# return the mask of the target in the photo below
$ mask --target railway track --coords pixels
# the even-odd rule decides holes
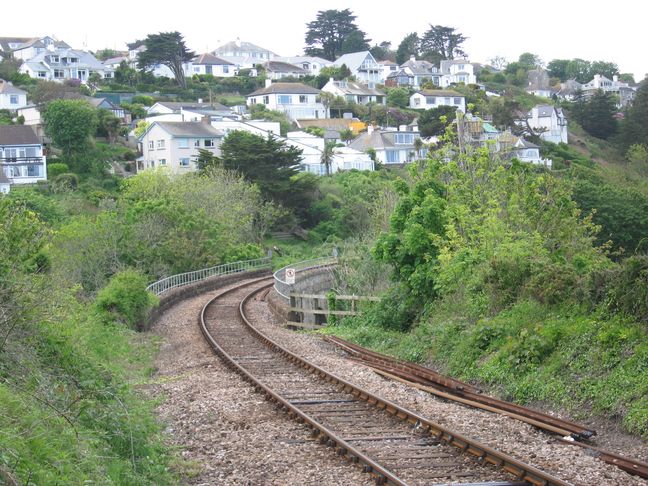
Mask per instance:
[[[359,388],[288,351],[256,329],[246,316],[247,302],[273,284],[271,278],[261,278],[248,281],[220,293],[204,306],[199,319],[202,333],[215,351],[222,358],[258,391],[263,393],[280,408],[312,431],[312,436],[353,462],[360,463],[365,471],[373,475],[377,484],[419,485],[457,483],[494,486],[533,485],[567,485],[567,483],[533,467],[432,422],[428,419]]]

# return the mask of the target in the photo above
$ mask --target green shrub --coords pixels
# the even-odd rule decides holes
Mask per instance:
[[[53,182],[57,187],[62,189],[67,187],[68,189],[77,187],[79,183],[79,178],[77,174],[68,172],[69,173],[64,173],[57,176],[53,181]]]
[[[627,258],[617,268],[593,274],[590,283],[590,293],[594,302],[602,302],[610,312],[620,312],[630,316],[648,325],[648,255],[638,255]]]
[[[115,274],[104,288],[99,291],[95,303],[100,312],[107,314],[113,318],[134,328],[142,324],[149,310],[158,304],[158,298],[146,291],[147,281],[146,277],[136,271],[128,269]]]
[[[60,175],[69,172],[69,168],[67,164],[58,162],[60,163],[52,163],[47,166],[47,175],[50,180],[57,178]]]

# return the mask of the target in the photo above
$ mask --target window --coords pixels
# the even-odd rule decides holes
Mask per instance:
[[[263,96],[263,103],[267,105],[268,103],[269,105],[269,96]]]
[[[185,138],[181,138],[179,139],[178,140],[178,147],[181,148],[189,148],[189,139]]]
[[[158,140],[157,143],[157,149],[160,150],[165,148],[165,140]]]
[[[70,58],[70,63],[78,63],[78,58]]]
[[[394,136],[395,144],[413,144],[414,138],[414,134],[410,133],[395,133]]]
[[[45,78],[47,77],[47,73],[44,71],[38,71],[38,77],[41,78]]]
[[[199,73],[200,71],[200,67],[198,66],[194,66],[194,71],[195,73]]]
[[[190,163],[190,159],[188,158],[181,158],[180,157],[179,162],[180,167],[189,167]]]
[[[292,103],[291,96],[289,95],[278,95],[278,104],[290,104]]]
[[[255,105],[257,102],[256,98],[250,98],[249,103],[250,101],[250,105]]]
[[[229,66],[224,66],[222,67],[222,71],[224,74],[228,74],[229,72]]]
[[[430,96],[426,96],[426,104],[431,105],[435,105],[436,103],[436,97]]]
[[[38,151],[37,147],[26,147],[25,150],[25,157],[30,158],[34,158],[38,156]]]
[[[158,163],[159,163],[160,166],[166,166],[166,159],[159,159]]]
[[[399,155],[399,151],[395,150],[387,150],[386,153],[386,157],[387,163],[399,163],[400,161]]]
[[[454,104],[457,105],[461,105],[461,98],[457,97],[455,97],[454,100]]]
[[[27,176],[30,177],[37,177],[41,176],[41,166],[39,165],[28,165],[27,168]]]
[[[18,104],[19,101],[18,96],[19,95],[10,95],[10,104]]]
[[[51,55],[50,58],[52,63],[59,63],[60,61],[60,59],[58,55]]]
[[[421,102],[420,98],[416,97],[415,99],[414,97],[414,106],[420,106],[420,100]]]
[[[200,139],[195,139],[193,144],[195,148],[199,148],[200,146]]]
[[[307,103],[308,101],[308,96],[306,95],[300,95],[299,98],[299,102],[302,103]]]
[[[54,72],[54,77],[55,79],[59,79],[64,78],[64,71],[61,69],[55,69]]]
[[[148,148],[149,150],[153,150],[154,148],[154,140],[153,142],[152,140],[148,142]]]
[[[205,139],[204,142],[204,146],[207,147],[214,147],[215,145],[214,140],[212,139]]]
[[[445,100],[444,101],[445,105],[450,105],[451,103],[451,98],[447,97],[443,99]]]

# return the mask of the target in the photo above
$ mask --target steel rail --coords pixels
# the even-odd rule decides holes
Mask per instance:
[[[405,380],[438,389],[449,394],[448,399],[455,397],[474,402],[476,407],[479,404],[519,416],[520,419],[527,418],[534,425],[565,436],[570,436],[575,439],[588,439],[596,434],[596,432],[582,425],[492,397],[483,394],[473,386],[443,375],[416,364],[406,362],[381,354],[358,345],[333,336],[327,336],[326,340],[334,344],[353,356],[366,365],[397,376]]]
[[[245,315],[244,307],[247,301],[257,293],[273,285],[269,283],[253,290],[239,303],[239,314],[243,323],[252,334],[269,348],[282,355],[297,366],[306,370],[325,381],[339,386],[338,390],[347,392],[371,405],[378,410],[382,410],[410,424],[427,435],[445,444],[453,446],[476,457],[480,464],[489,463],[515,476],[518,481],[525,481],[537,486],[567,486],[567,483],[538,469],[458,433],[452,431],[390,401],[366,391],[302,358],[282,347],[255,327]],[[223,296],[243,287],[258,283],[266,279],[259,278],[222,292],[206,303],[201,312],[199,322],[202,333],[215,351],[220,356],[247,381],[251,383],[257,391],[262,391],[285,411],[310,427],[321,442],[336,448],[338,453],[346,456],[354,462],[361,462],[365,465],[364,470],[374,475],[378,484],[405,485],[403,481],[359,450],[338,436],[332,431],[258,380],[222,348],[208,330],[205,315],[210,305]]]

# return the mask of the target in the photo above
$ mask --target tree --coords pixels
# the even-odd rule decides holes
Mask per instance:
[[[188,50],[180,33],[176,31],[148,35],[144,42],[146,49],[139,54],[138,65],[142,70],[158,64],[166,65],[173,73],[177,83],[182,89],[186,88],[186,80],[183,68],[183,63],[191,61],[195,56],[195,52]]]
[[[302,150],[292,146],[271,136],[267,138],[239,130],[230,132],[221,144],[221,156],[224,168],[240,172],[248,180],[258,185],[263,195],[269,199],[282,202],[290,198],[290,180],[298,171],[298,167],[301,162]]]
[[[313,56],[320,56],[326,59],[333,61],[343,53],[343,46],[344,42],[350,35],[354,33],[355,43],[361,39],[368,44],[369,40],[365,38],[365,33],[360,30],[355,22],[356,17],[349,9],[339,10],[332,10],[327,10],[319,11],[315,20],[307,24],[307,30],[305,38],[306,47],[305,54]]]
[[[466,55],[462,47],[463,42],[467,39],[454,28],[430,24],[430,28],[425,32],[421,39],[420,45],[420,49],[424,57],[431,62],[436,63],[442,60],[451,60]]]
[[[109,110],[101,108],[97,110],[97,129],[96,134],[99,136],[106,137],[110,144],[114,144],[120,129],[121,121]]]
[[[209,150],[203,149],[199,149],[196,158],[196,164],[199,172],[204,173],[209,171],[216,167],[222,167],[222,161],[219,157],[215,155]]]
[[[137,71],[131,67],[129,65],[125,60],[122,60],[119,66],[115,70],[115,80],[117,83],[124,84],[130,86],[134,86],[137,82]]]
[[[648,146],[648,79],[645,79],[640,85],[637,91],[635,99],[632,106],[628,109],[625,117],[621,125],[620,134],[620,144],[623,149],[626,150],[635,144],[640,144]]]
[[[95,133],[98,121],[96,110],[84,100],[67,100],[59,99],[49,103],[42,114],[46,133],[50,136],[54,144],[63,150],[64,157],[71,159],[81,154],[82,151],[88,147],[91,135]]]
[[[387,97],[387,101],[388,105],[400,108],[407,108],[409,105],[409,91],[404,88],[393,88],[388,91]]]
[[[377,60],[386,60],[395,61],[395,54],[391,47],[391,42],[384,41],[379,44],[374,45],[370,50],[373,57]]]
[[[585,105],[582,115],[582,122],[583,129],[593,136],[602,139],[607,139],[616,133],[617,127],[617,122],[615,118],[617,111],[616,104],[611,95],[599,89],[589,100]]]
[[[113,49],[107,48],[105,48],[100,50],[95,53],[95,57],[101,61],[104,61],[108,59],[113,58],[120,56],[119,52]]]
[[[399,45],[396,52],[396,62],[400,65],[404,63],[409,60],[411,56],[418,57],[420,53],[420,40],[417,33],[413,32],[405,36]]]
[[[326,141],[321,156],[320,160],[321,164],[325,166],[325,171],[327,176],[331,176],[331,167],[334,154],[334,148],[336,147],[336,143],[332,141]]]
[[[364,51],[369,50],[370,46],[368,41],[364,33],[359,30],[357,30],[350,33],[344,40],[342,44],[341,53],[342,54]]]
[[[418,119],[419,129],[422,137],[440,136],[444,134],[447,126],[453,122],[456,116],[456,111],[454,107],[450,106],[439,106],[439,107],[426,110],[422,112]]]
[[[567,74],[567,69],[570,61],[565,59],[554,59],[547,64],[547,69],[549,73],[550,77],[558,78],[563,82],[568,79]]]
[[[348,128],[347,128],[340,131],[340,137],[342,141],[343,141],[347,144],[352,140],[356,137],[355,136],[352,130]]]
[[[518,63],[519,67],[528,71],[531,70],[542,67],[543,65],[541,58],[539,56],[529,52],[525,52],[519,56]]]
[[[508,63],[504,57],[502,56],[496,55],[496,56],[490,59],[489,60],[490,65],[494,68],[500,71],[504,69]]]

